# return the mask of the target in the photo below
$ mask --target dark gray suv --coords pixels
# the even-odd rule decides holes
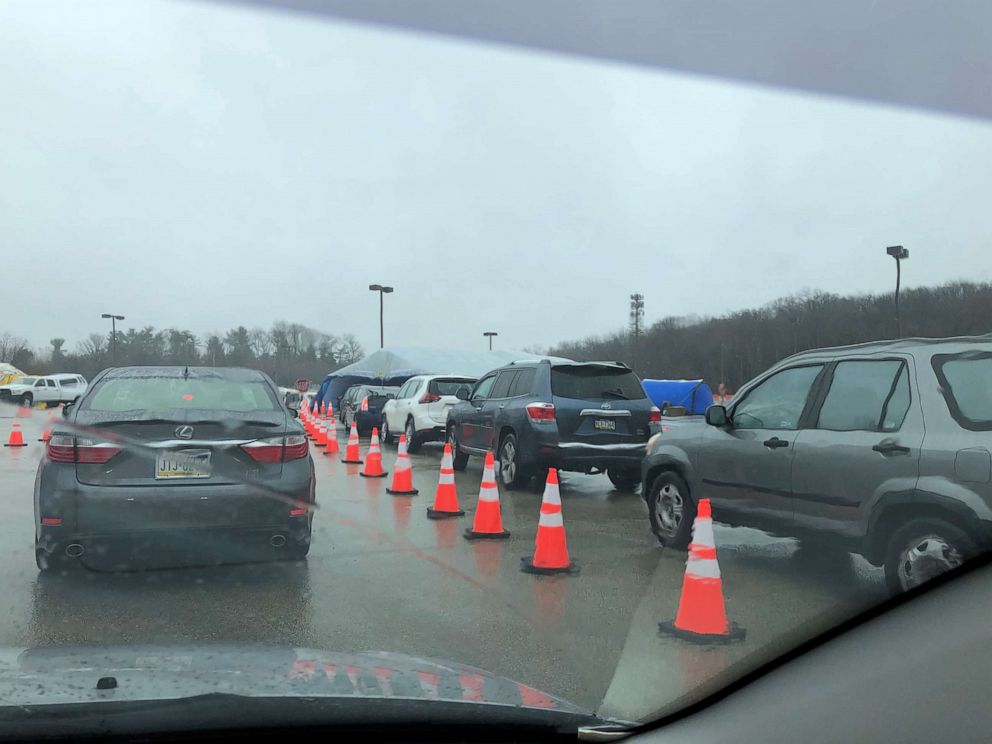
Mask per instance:
[[[909,588],[955,566],[992,542],[992,336],[935,340],[915,339],[810,351],[790,357],[743,387],[729,407],[712,406],[704,416],[668,421],[650,445],[641,470],[652,528],[662,544],[683,547],[689,542],[697,499],[710,497],[715,519],[731,525],[749,526],[823,546],[839,546],[885,568],[886,579],[893,592]]]
[[[455,470],[465,469],[469,455],[482,455],[491,450],[497,454],[499,479],[509,489],[519,488],[546,467],[589,473],[607,472],[613,484],[620,490],[634,490],[640,479],[640,464],[653,427],[660,418],[660,411],[652,405],[635,373],[618,362],[555,362],[543,360],[518,362],[493,371],[481,378],[470,391],[459,391],[460,402],[449,411],[446,430],[453,452]]]

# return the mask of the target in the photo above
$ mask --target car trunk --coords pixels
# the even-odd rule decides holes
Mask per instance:
[[[232,413],[224,420],[204,418],[217,413],[192,409],[139,417],[80,411],[75,423],[91,428],[91,439],[107,441],[119,436],[132,442],[104,464],[76,462],[77,482],[89,486],[103,487],[98,490],[83,489],[77,502],[77,526],[79,530],[151,529],[261,524],[270,523],[285,512],[285,507],[260,489],[253,494],[250,484],[275,484],[282,472],[282,462],[258,462],[240,447],[247,442],[286,435],[286,417],[282,412],[255,411],[250,414]],[[180,429],[185,426],[193,427],[191,439],[180,438]],[[76,446],[88,435],[79,432]]]
[[[447,420],[448,411],[460,401],[453,391],[459,387],[464,386],[470,389],[473,383],[471,381],[455,379],[439,379],[431,380],[428,386],[428,394],[439,396],[439,399],[427,404],[427,412],[432,421],[439,425],[444,425]]]
[[[551,377],[553,401],[560,441],[564,443],[578,443],[594,445],[631,444],[646,441],[649,435],[650,404],[636,376],[629,370],[608,365],[564,365],[553,368]]]

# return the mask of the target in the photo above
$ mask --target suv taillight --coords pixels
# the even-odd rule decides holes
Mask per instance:
[[[124,448],[114,443],[81,437],[75,438],[66,434],[53,434],[47,443],[46,450],[48,458],[55,462],[73,462],[85,464],[104,464],[121,452]]]
[[[440,401],[441,399],[440,395],[428,392],[423,395],[419,400],[419,404],[427,404]]]
[[[658,407],[652,406],[650,410],[649,417],[649,423],[660,423],[662,418],[660,409]]]
[[[308,443],[306,435],[291,435],[286,437],[275,437],[257,440],[240,446],[242,450],[257,462],[266,463],[275,463],[299,459],[307,456],[308,450]]]
[[[533,403],[526,406],[526,411],[529,418],[532,422],[546,422],[555,421],[556,415],[555,406],[550,403]]]

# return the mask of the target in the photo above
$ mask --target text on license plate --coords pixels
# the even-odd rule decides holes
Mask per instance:
[[[593,425],[594,429],[608,431],[616,431],[616,422],[614,419],[602,418],[597,418],[593,420]]]
[[[209,478],[211,474],[211,452],[207,450],[186,450],[184,451],[170,451],[162,452],[157,455],[155,479],[200,478]]]

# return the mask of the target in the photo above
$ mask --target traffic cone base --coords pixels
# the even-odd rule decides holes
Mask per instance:
[[[675,627],[674,622],[661,622],[658,627],[661,632],[692,642],[699,644],[727,643],[744,640],[747,632],[735,623],[731,623],[727,633],[715,633],[711,634],[695,632]]]
[[[464,516],[465,514],[464,510],[446,511],[438,510],[432,507],[427,507],[427,514],[428,518],[436,520]]]
[[[360,472],[359,475],[366,478],[384,478],[389,474],[385,471],[377,474],[371,474],[364,472]]]
[[[386,487],[386,492],[392,495],[399,496],[413,496],[419,494],[419,490],[414,488],[410,490],[397,490],[390,487]]]
[[[568,565],[561,567],[544,567],[536,565],[532,556],[523,556],[521,559],[521,569],[523,572],[540,575],[551,575],[563,573],[573,575],[577,575],[580,571],[578,564],[571,560]]]
[[[497,540],[508,539],[512,534],[507,530],[503,530],[499,532],[478,532],[468,527],[463,533],[463,537],[468,540],[484,539]]]

